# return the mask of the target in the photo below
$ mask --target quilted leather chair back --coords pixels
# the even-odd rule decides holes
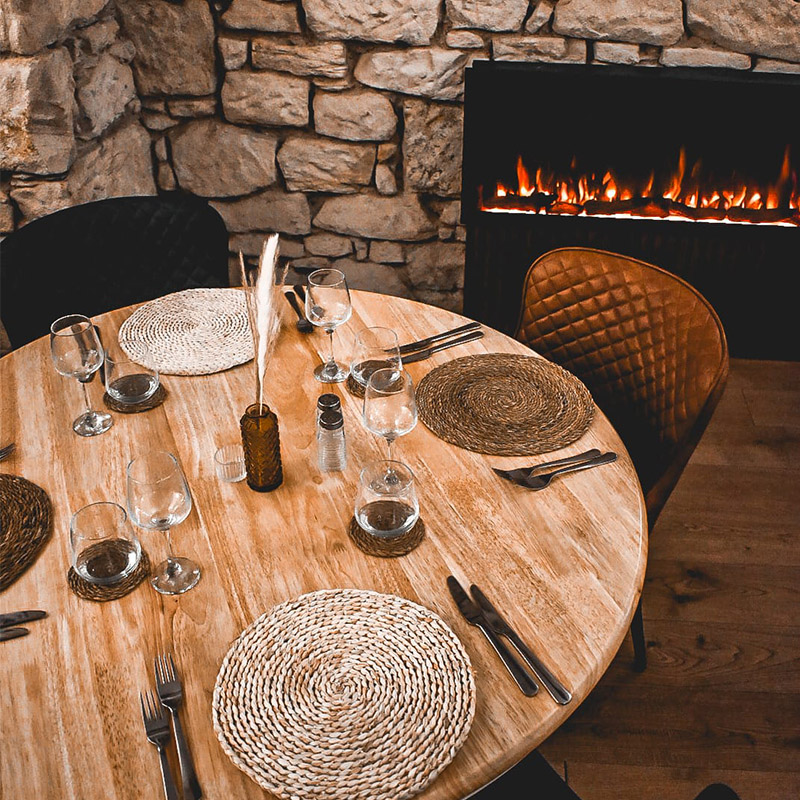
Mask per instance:
[[[707,424],[722,393],[728,370],[727,342],[721,322],[710,304],[687,282],[653,265],[628,257],[589,248],[563,248],[546,253],[531,265],[524,283],[522,307],[516,337],[537,352],[573,372],[590,390],[594,399],[618,431],[635,464],[644,490],[651,527],[666,501]]]
[[[47,334],[52,321],[66,313],[79,313],[91,316],[187,288],[228,286],[228,234],[221,216],[202,199],[176,193],[156,197],[144,196],[113,198],[67,208],[31,222],[0,242],[0,315],[14,348]]]

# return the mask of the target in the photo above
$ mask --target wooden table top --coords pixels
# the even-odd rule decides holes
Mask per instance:
[[[611,662],[628,629],[643,584],[647,547],[645,507],[633,465],[616,433],[599,410],[587,434],[552,459],[594,447],[616,450],[618,462],[557,480],[545,491],[529,492],[501,480],[489,469],[535,463],[538,459],[490,457],[462,450],[437,439],[422,423],[395,444],[395,455],[414,469],[427,537],[417,549],[403,558],[375,559],[356,549],[347,536],[360,465],[385,455],[385,444],[360,425],[360,403],[340,386],[348,445],[347,471],[322,475],[316,468],[315,400],[325,389],[311,374],[328,344],[324,333],[299,334],[289,305],[280,302],[284,325],[267,378],[267,397],[279,420],[285,483],[267,495],[217,480],[212,460],[216,447],[239,439],[238,420],[254,395],[252,364],[202,377],[162,376],[170,395],[160,408],[137,414],[114,414],[114,428],[99,437],[81,439],[70,428],[83,407],[78,381],[59,377],[51,364],[47,337],[0,358],[0,444],[16,441],[16,453],[0,465],[0,471],[23,476],[47,490],[53,504],[54,534],[35,564],[0,596],[0,613],[29,608],[47,609],[48,618],[29,624],[30,635],[0,645],[0,796],[127,799],[163,796],[155,749],[145,740],[138,693],[153,686],[153,657],[159,651],[172,651],[184,679],[186,700],[181,714],[206,798],[261,798],[268,795],[233,765],[212,730],[211,695],[222,660],[238,633],[275,604],[321,588],[362,588],[403,596],[440,614],[463,642],[474,667],[478,706],[470,735],[454,760],[420,797],[430,800],[461,799],[504,772],[553,732],[585,698]],[[130,458],[148,448],[175,452],[188,478],[195,504],[188,519],[173,530],[174,552],[197,560],[204,571],[199,585],[180,597],[163,597],[145,583],[122,599],[102,604],[81,600],[68,589],[70,515],[80,506],[103,499],[125,504],[125,469]],[[482,635],[459,615],[444,583],[451,572],[466,586],[478,582],[521,635],[574,694],[571,705],[557,706],[543,689],[534,698],[523,697]],[[464,317],[420,303],[353,291],[353,318],[337,335],[338,353],[346,353],[355,331],[370,324],[394,327],[403,343],[464,323]],[[462,355],[490,352],[531,353],[521,343],[487,328],[485,338],[407,367],[416,384],[432,367]],[[161,533],[136,530],[155,564],[166,552]],[[126,308],[95,319],[108,341],[132,310]],[[89,384],[94,408],[102,408],[100,381]]]

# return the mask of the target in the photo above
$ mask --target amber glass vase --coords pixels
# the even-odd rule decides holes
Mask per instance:
[[[277,417],[266,405],[252,404],[246,410],[240,421],[240,426],[246,467],[247,483],[254,490],[264,492],[270,491],[281,485],[283,478]]]

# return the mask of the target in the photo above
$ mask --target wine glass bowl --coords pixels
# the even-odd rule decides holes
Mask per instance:
[[[393,368],[382,368],[370,374],[365,391],[363,410],[363,421],[366,428],[387,440],[389,461],[391,461],[391,447],[396,438],[409,433],[416,426],[418,417],[413,382],[410,375],[404,371],[397,371]]]
[[[351,360],[350,373],[357,383],[366,388],[370,376],[379,369],[392,369],[398,374],[402,368],[402,364],[396,331],[383,327],[369,327],[360,331],[356,336]]]
[[[349,374],[349,367],[335,361],[333,334],[335,330],[350,319],[352,312],[351,298],[344,273],[337,269],[327,268],[314,271],[308,277],[305,301],[306,316],[312,324],[323,329],[329,335],[330,351],[329,360],[315,369],[314,375],[317,380],[324,383],[336,383],[346,380]]]

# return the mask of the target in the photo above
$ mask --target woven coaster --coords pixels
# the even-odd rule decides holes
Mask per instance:
[[[119,343],[128,356],[135,361],[165,374],[198,375],[214,373],[253,359],[253,346],[244,291],[240,289],[190,289],[164,296],[141,306],[121,325],[119,332]],[[142,343],[149,349],[151,363],[145,363],[140,350]]]
[[[67,576],[68,585],[75,594],[83,599],[99,602],[104,602],[118,599],[128,594],[132,591],[150,575],[151,564],[146,552],[142,549],[140,562],[131,574],[118,583],[107,585],[97,585],[87,581],[77,574],[72,566],[69,570]]]
[[[218,738],[232,762],[263,788],[284,800],[405,800],[423,790],[451,761],[467,737],[475,713],[475,685],[468,656],[457,637],[438,615],[403,598],[369,591],[338,589],[314,592],[279,605],[253,622],[235,641],[222,663],[213,694],[213,722]]]
[[[349,375],[346,381],[346,388],[350,394],[358,398],[364,398],[365,394],[365,388],[351,375]]]
[[[22,477],[8,474],[0,474],[0,592],[6,589],[34,562],[51,535],[52,523],[52,510],[50,498],[43,489]]]
[[[419,383],[415,395],[420,418],[440,439],[472,451],[487,454],[509,456],[535,455],[566,447],[581,437],[591,424],[594,414],[594,405],[589,391],[576,377],[556,364],[540,358],[506,354],[485,354],[458,358],[432,370]]]
[[[166,388],[161,382],[158,387],[151,397],[142,402],[133,404],[129,403],[122,403],[112,398],[106,391],[103,395],[103,403],[111,410],[120,413],[136,413],[149,410],[158,407],[163,403],[167,396]]]
[[[366,554],[379,557],[395,557],[405,555],[417,547],[425,537],[425,526],[423,521],[420,517],[412,528],[402,535],[392,538],[383,538],[372,535],[361,528],[354,517],[352,517],[348,529],[348,533],[352,541]]]

